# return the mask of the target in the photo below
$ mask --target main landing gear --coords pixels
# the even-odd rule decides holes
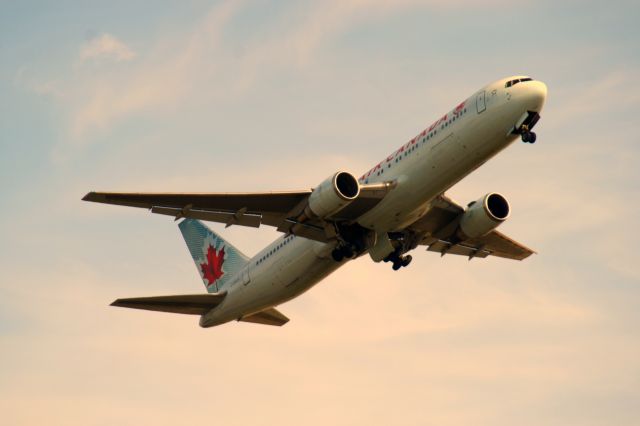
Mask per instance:
[[[349,225],[334,224],[335,228],[335,233],[339,241],[331,253],[333,260],[340,262],[346,259],[353,259],[364,253],[366,249],[375,243],[375,233],[368,229],[364,228],[357,224]]]
[[[376,234],[369,230],[356,226],[346,227],[342,226],[339,233],[340,237],[336,245],[331,252],[332,259],[337,262],[341,262],[344,260],[353,259],[365,253],[368,248],[373,248],[376,244]],[[408,231],[401,232],[392,232],[380,237],[388,239],[387,243],[390,244],[393,251],[384,258],[384,262],[391,262],[393,271],[409,265],[412,260],[412,256],[404,254],[417,247],[419,243],[422,239],[424,235]],[[372,255],[375,261],[379,261],[379,257],[377,258]]]
[[[348,245],[341,245],[332,250],[331,254],[333,259],[337,262],[340,262],[345,259],[350,259],[354,257],[355,253],[354,249]]]
[[[411,263],[412,259],[412,255],[407,255],[401,256],[398,252],[394,252],[384,259],[384,262],[393,262],[392,269],[395,271],[399,270],[402,267],[406,267]]]

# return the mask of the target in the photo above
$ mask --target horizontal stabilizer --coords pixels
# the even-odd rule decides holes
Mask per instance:
[[[181,295],[146,297],[118,299],[110,305],[114,306],[155,311],[185,314],[196,315],[202,315],[220,304],[226,295],[226,291],[219,293],[200,294],[190,295]]]
[[[274,308],[270,308],[263,311],[247,316],[241,318],[240,321],[249,322],[267,325],[281,326],[287,323],[290,320],[287,317]]]

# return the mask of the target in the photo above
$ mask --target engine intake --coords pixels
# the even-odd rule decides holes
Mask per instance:
[[[347,172],[341,171],[326,179],[312,191],[309,197],[308,205],[305,211],[306,216],[324,218],[333,215],[344,208],[359,196],[360,190],[360,186],[358,180],[351,174]]]
[[[505,197],[497,193],[490,193],[474,202],[470,203],[466,211],[464,212],[460,221],[458,235],[462,240],[479,237],[485,235],[494,229],[507,219],[510,213],[510,207],[508,202]]]

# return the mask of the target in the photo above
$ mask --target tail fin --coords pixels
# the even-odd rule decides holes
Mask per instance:
[[[209,293],[224,291],[225,284],[245,266],[249,258],[228,242],[197,220],[191,219],[185,219],[179,225],[181,232],[198,270]]]

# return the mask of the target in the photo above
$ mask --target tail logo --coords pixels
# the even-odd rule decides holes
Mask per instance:
[[[207,250],[205,262],[199,264],[204,278],[208,281],[207,288],[214,284],[217,280],[223,276],[224,272],[222,268],[225,258],[224,246],[223,245],[218,252],[213,245],[209,244]]]

